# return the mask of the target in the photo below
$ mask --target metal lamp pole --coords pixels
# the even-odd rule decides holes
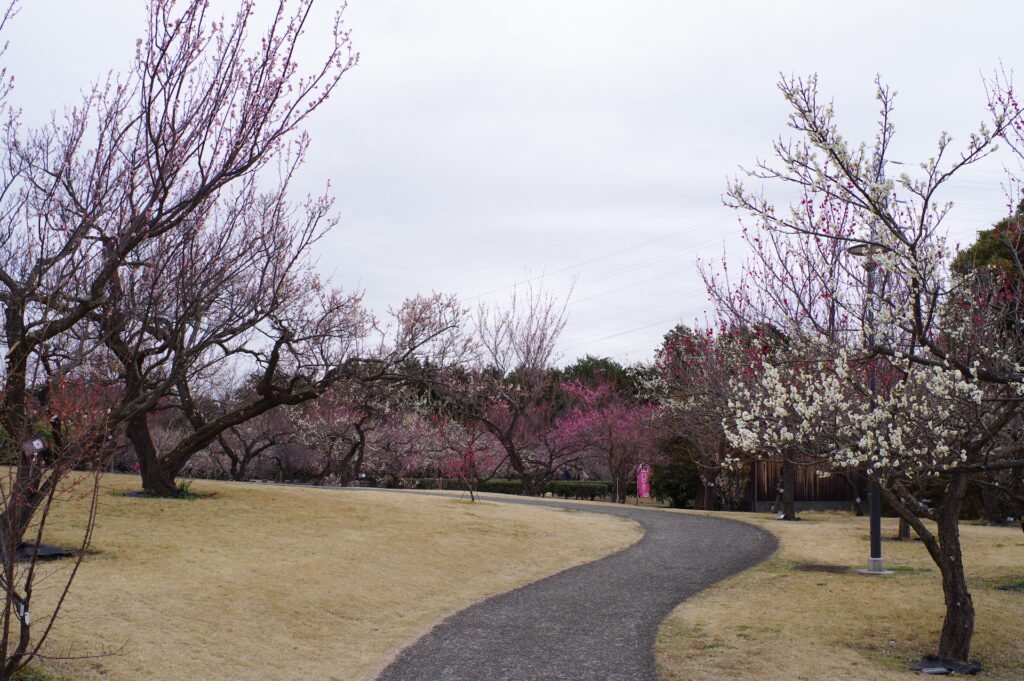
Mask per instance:
[[[886,574],[881,546],[881,510],[879,484],[876,480],[869,480],[870,537],[870,554],[865,572],[871,574]],[[869,253],[868,268],[868,293],[869,301],[868,321],[870,326],[868,342],[873,348],[874,342],[873,295],[873,285],[875,265]],[[869,368],[869,383],[871,394],[870,408],[873,413],[876,408],[877,382],[877,374],[874,361]]]
[[[885,570],[881,547],[881,513],[880,494],[877,481],[871,480],[869,484],[870,542],[870,552],[867,568],[858,571],[869,574],[887,574],[891,571]],[[870,348],[874,346],[874,319],[873,308],[875,265],[872,254],[879,248],[871,244],[860,244],[847,249],[850,254],[860,257],[867,257],[867,307],[866,318],[868,333],[867,343]],[[873,413],[876,407],[877,375],[873,362],[869,368],[870,409]],[[871,242],[876,241],[875,229],[872,225]]]
[[[868,559],[867,568],[858,571],[867,574],[888,574],[892,572],[885,569],[881,546],[881,510],[879,486],[877,480],[869,480],[870,554]],[[867,298],[866,321],[868,328],[867,344],[869,348],[875,345],[874,307],[875,268],[874,255],[884,248],[876,245],[877,237],[877,219],[871,223],[870,244],[859,244],[848,249],[849,254],[860,257],[867,257]],[[875,365],[873,361],[869,368],[870,408],[873,413],[876,408],[877,378]],[[884,181],[884,160],[878,158],[876,172],[879,184]]]

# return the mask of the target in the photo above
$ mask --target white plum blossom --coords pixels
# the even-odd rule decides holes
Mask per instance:
[[[966,379],[960,371],[938,366],[924,366],[894,357],[882,367],[892,385],[882,385],[873,396],[865,384],[866,366],[854,366],[844,351],[831,360],[768,366],[752,380],[733,381],[734,400],[729,404],[745,407],[722,422],[729,444],[742,452],[781,457],[799,455],[805,460],[820,461],[832,469],[869,468],[882,478],[897,474],[909,477],[955,468],[967,460],[966,450],[955,443],[962,441],[971,410],[982,403],[986,391],[979,382]],[[821,348],[806,351],[809,356],[822,355]]]

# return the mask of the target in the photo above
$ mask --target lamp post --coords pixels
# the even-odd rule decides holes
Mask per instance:
[[[877,243],[877,219],[871,221],[870,243],[858,244],[847,249],[851,255],[867,258],[867,293],[865,321],[868,334],[866,341],[869,348],[875,345],[874,304],[876,267],[873,256],[889,249]],[[867,567],[858,571],[867,574],[888,574],[892,571],[885,570],[881,547],[881,510],[879,485],[877,480],[869,480],[870,550]],[[876,408],[877,378],[875,365],[873,361],[869,367],[870,408],[873,413]],[[878,184],[884,183],[884,169],[886,161],[880,150],[876,150],[875,165],[875,174]]]
[[[885,569],[881,546],[881,508],[878,481],[869,480],[870,550],[867,567],[857,571],[866,574],[890,574],[893,572]],[[866,322],[868,334],[867,341],[868,347],[874,347],[874,291],[875,265],[873,256],[887,249],[882,246],[872,243],[870,244],[860,244],[850,247],[846,252],[858,257],[867,257],[867,281]],[[876,367],[873,362],[869,367],[870,410],[874,411],[876,407],[877,379]],[[871,241],[876,242],[876,231],[873,223],[871,233]]]

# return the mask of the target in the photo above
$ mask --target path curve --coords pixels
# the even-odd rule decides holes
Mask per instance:
[[[778,541],[766,531],[737,521],[624,506],[603,506],[512,497],[503,500],[488,496],[485,500],[569,508],[626,517],[640,523],[646,532],[642,539],[626,549],[489,599],[449,617],[403,652],[380,674],[376,681],[657,681],[653,645],[661,622],[680,602],[721,579],[763,561],[775,551]]]

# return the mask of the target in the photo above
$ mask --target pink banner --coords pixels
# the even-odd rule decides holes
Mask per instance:
[[[637,476],[637,484],[638,496],[641,498],[651,498],[650,477],[651,470],[649,464],[640,464]]]

